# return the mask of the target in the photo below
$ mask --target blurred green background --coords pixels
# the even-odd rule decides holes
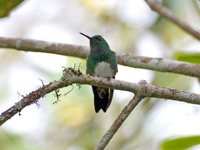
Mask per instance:
[[[91,36],[93,35],[100,34],[106,39],[113,50],[119,53],[129,53],[137,55],[153,57],[160,57],[195,63],[200,63],[200,43],[189,35],[170,22],[149,9],[148,5],[143,1],[121,0],[117,1],[111,0],[24,0],[0,0],[0,36],[28,38],[57,42],[89,46],[88,40],[83,37],[79,34],[80,31]],[[56,100],[55,93],[51,93],[38,101],[40,106],[32,105],[26,108],[21,112],[21,116],[16,115],[10,120],[5,123],[0,129],[0,150],[70,150],[88,150],[93,149],[96,144],[107,130],[120,112],[133,96],[130,92],[116,91],[111,105],[106,113],[101,112],[96,115],[93,105],[93,97],[90,86],[84,85],[78,86],[74,85],[60,90],[61,98],[58,103],[53,104]],[[200,140],[200,110],[199,106],[167,100],[146,98],[133,112],[125,122],[113,138],[106,149],[111,150],[153,150],[160,149],[180,150],[195,146],[191,150],[196,150],[200,149],[198,145]],[[21,98],[21,95],[25,95],[38,87],[42,84],[40,78],[45,83],[61,78],[63,66],[67,67],[80,66],[81,71],[85,72],[85,60],[51,54],[11,51],[7,49],[0,49],[0,68],[1,72],[0,81],[0,112],[2,112],[11,106]],[[200,89],[198,79],[185,76],[168,73],[153,72],[152,71],[119,66],[119,71],[116,77],[118,79],[133,82],[137,82],[143,80],[158,86],[173,88],[199,93]],[[200,28],[200,2],[197,0],[163,0],[162,3],[171,10],[177,16],[196,28]],[[73,89],[69,94],[65,94],[72,89]],[[184,143],[189,143],[184,148]]]

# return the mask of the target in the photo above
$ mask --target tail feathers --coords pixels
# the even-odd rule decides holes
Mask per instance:
[[[93,91],[94,95],[94,104],[96,113],[98,113],[101,108],[104,112],[106,112],[107,108],[110,106],[112,99],[114,91],[113,89],[100,88],[95,86],[92,86]]]

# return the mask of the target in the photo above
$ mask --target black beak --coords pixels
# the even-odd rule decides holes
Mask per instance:
[[[79,33],[89,39],[91,39],[91,37],[81,32]]]

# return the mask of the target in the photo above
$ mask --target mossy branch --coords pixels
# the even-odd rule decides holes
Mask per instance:
[[[138,83],[132,83],[124,81],[112,79],[108,80],[106,78],[96,77],[84,74],[81,73],[80,70],[75,70],[71,68],[65,68],[63,71],[63,75],[60,80],[55,81],[50,83],[46,85],[42,85],[41,87],[25,96],[11,107],[2,113],[1,112],[0,119],[0,125],[1,125],[11,118],[16,114],[21,112],[25,107],[37,102],[40,98],[44,97],[47,94],[51,92],[70,85],[75,84],[85,84],[98,86],[103,87],[110,88],[132,92],[138,95],[138,92],[140,97],[154,97],[159,98],[168,99],[185,102],[193,104],[200,104],[200,95],[193,93],[182,91],[175,89],[174,89],[159,87],[146,83],[147,82],[143,80]]]

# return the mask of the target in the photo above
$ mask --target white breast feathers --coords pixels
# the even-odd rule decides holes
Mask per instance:
[[[115,75],[113,70],[111,69],[110,64],[104,61],[102,62],[100,62],[96,67],[94,73],[95,71],[94,75],[101,77],[107,77],[110,78],[115,76],[113,75]]]

